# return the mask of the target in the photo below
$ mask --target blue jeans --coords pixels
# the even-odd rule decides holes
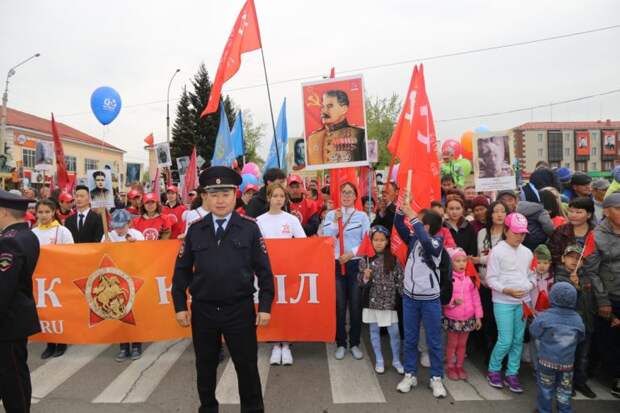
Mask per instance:
[[[346,263],[346,275],[342,276],[340,263],[336,260],[336,310],[337,314],[336,341],[338,347],[347,347],[346,314],[348,306],[349,312],[350,329],[349,332],[349,343],[351,347],[360,345],[362,317],[362,296],[360,287],[357,279],[359,271],[359,260],[352,260]]]
[[[415,300],[403,294],[404,347],[404,366],[405,372],[417,376],[418,348],[420,322],[424,326],[431,364],[431,377],[443,377],[443,357],[442,340],[441,321],[442,313],[440,299],[426,301],[420,300]]]
[[[522,318],[522,304],[512,304],[494,303],[494,313],[497,325],[498,334],[498,338],[491,354],[488,369],[491,372],[500,372],[502,368],[502,362],[505,357],[508,356],[506,375],[517,375],[519,371],[523,346],[523,340],[526,322]]]
[[[392,364],[400,364],[400,347],[401,343],[399,330],[398,327],[398,323],[394,323],[387,327],[389,335],[392,352]],[[371,342],[377,363],[384,364],[384,361],[381,346],[380,328],[377,323],[369,323],[369,330]]]
[[[571,407],[572,386],[573,378],[573,371],[561,371],[548,368],[537,363],[538,364],[537,373],[537,385],[538,389],[537,402],[537,408],[539,413],[551,413],[552,409],[554,396],[557,401],[557,409],[558,413],[571,413]]]

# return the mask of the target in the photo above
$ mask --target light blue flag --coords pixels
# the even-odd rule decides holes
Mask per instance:
[[[230,134],[230,129],[227,117],[224,109],[224,105],[220,103],[220,122],[218,131],[211,165],[214,166],[226,166],[231,167],[235,157]]]
[[[235,157],[239,157],[245,155],[244,146],[244,135],[242,117],[242,113],[243,112],[239,111],[236,118],[235,122],[231,131],[231,138],[234,155]]]
[[[286,99],[285,97],[281,108],[276,126],[276,139],[273,139],[264,169],[276,168],[287,169],[286,160],[286,156],[288,139],[288,135],[286,115]],[[275,143],[277,142],[278,150],[280,157],[280,165],[278,165]]]

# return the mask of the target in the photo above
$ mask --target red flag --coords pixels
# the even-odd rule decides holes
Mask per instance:
[[[583,254],[582,252],[583,257],[587,257],[593,254],[596,250],[596,245],[594,237],[594,231],[591,231],[587,236],[584,245]]]
[[[538,264],[538,260],[536,256],[534,256],[534,257],[531,264],[530,269],[533,271],[535,271]]]
[[[481,280],[480,279],[479,274],[472,261],[471,258],[468,258],[465,270],[465,275],[471,277],[477,289],[478,288],[480,287]]]
[[[144,140],[144,141],[147,145],[152,146],[154,143],[154,138],[153,133],[150,133]]]
[[[355,208],[358,210],[362,210],[361,198],[361,194],[357,185],[358,180],[355,167],[350,167],[348,168],[338,168],[330,170],[330,196],[333,202],[334,208],[340,207],[340,187],[345,183],[350,183],[355,187],[358,192],[358,196],[355,203]]]
[[[56,159],[57,169],[56,173],[58,178],[58,185],[61,191],[70,191],[71,189],[69,186],[70,183],[65,163],[63,146],[58,132],[53,113],[52,112],[51,123],[52,133],[54,144],[55,155]],[[52,178],[52,184],[53,182],[53,176]]]
[[[332,79],[335,78],[335,67],[332,67],[330,71],[330,76],[328,76]]]
[[[261,48],[261,43],[260,34],[256,12],[253,0],[247,0],[240,12],[230,34],[222,54],[218,68],[211,90],[208,103],[201,115],[201,118],[209,114],[217,111],[223,84],[237,73],[241,63],[241,54]]]
[[[160,171],[158,166],[154,175],[154,179],[152,176],[152,179],[151,192],[157,194],[155,195],[160,196]]]
[[[358,246],[357,254],[358,256],[373,257],[377,254],[376,253],[373,246],[370,238],[368,234],[365,234],[363,239],[359,247]]]
[[[534,317],[534,314],[531,308],[527,303],[523,302],[522,303],[522,313],[523,311],[522,319],[525,320],[526,320],[531,317]]]
[[[198,185],[197,162],[197,156],[196,149],[194,146],[192,153],[186,174],[184,180],[182,191],[182,198],[185,203],[189,203],[189,192],[195,189]]]
[[[543,311],[549,309],[550,307],[549,297],[548,296],[547,291],[543,290],[539,292],[536,304],[535,305],[535,310],[538,311]]]

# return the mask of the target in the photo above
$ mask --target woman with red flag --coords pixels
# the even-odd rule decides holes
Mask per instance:
[[[359,271],[359,258],[357,251],[369,229],[370,225],[367,215],[355,208],[356,201],[358,197],[357,189],[353,183],[345,182],[338,187],[340,198],[341,207],[331,211],[326,215],[323,230],[324,236],[331,236],[335,238],[334,246],[336,275],[336,300],[337,322],[336,334],[337,348],[335,354],[336,359],[340,360],[345,357],[347,345],[346,314],[348,305],[350,317],[350,330],[348,336],[348,342],[353,357],[358,360],[364,357],[359,347],[360,343],[362,317],[361,294],[357,278]],[[342,234],[339,229],[339,220],[342,220]],[[342,252],[340,246],[340,237],[344,246]]]

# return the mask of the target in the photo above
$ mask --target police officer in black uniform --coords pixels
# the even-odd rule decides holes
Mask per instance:
[[[39,240],[30,230],[24,218],[30,200],[4,191],[0,190],[0,282],[0,399],[8,413],[30,412],[31,390],[30,372],[27,363],[27,345],[28,337],[40,331],[40,326],[33,295],[32,277],[39,255]]]
[[[256,327],[268,325],[274,293],[273,276],[264,242],[256,222],[251,218],[242,217],[234,211],[237,187],[241,184],[241,176],[231,168],[216,166],[203,171],[200,177],[200,185],[206,189],[210,213],[190,227],[176,263],[172,285],[172,294],[178,323],[185,328],[191,324],[196,358],[197,384],[201,405],[199,413],[218,412],[218,403],[215,397],[217,368],[223,335],[228,347],[238,378],[241,406],[241,412],[264,412],[261,384],[257,364],[257,342]],[[256,315],[253,297],[255,275],[258,279],[259,291],[258,313]],[[188,312],[186,291],[188,287],[192,298],[192,312]]]

